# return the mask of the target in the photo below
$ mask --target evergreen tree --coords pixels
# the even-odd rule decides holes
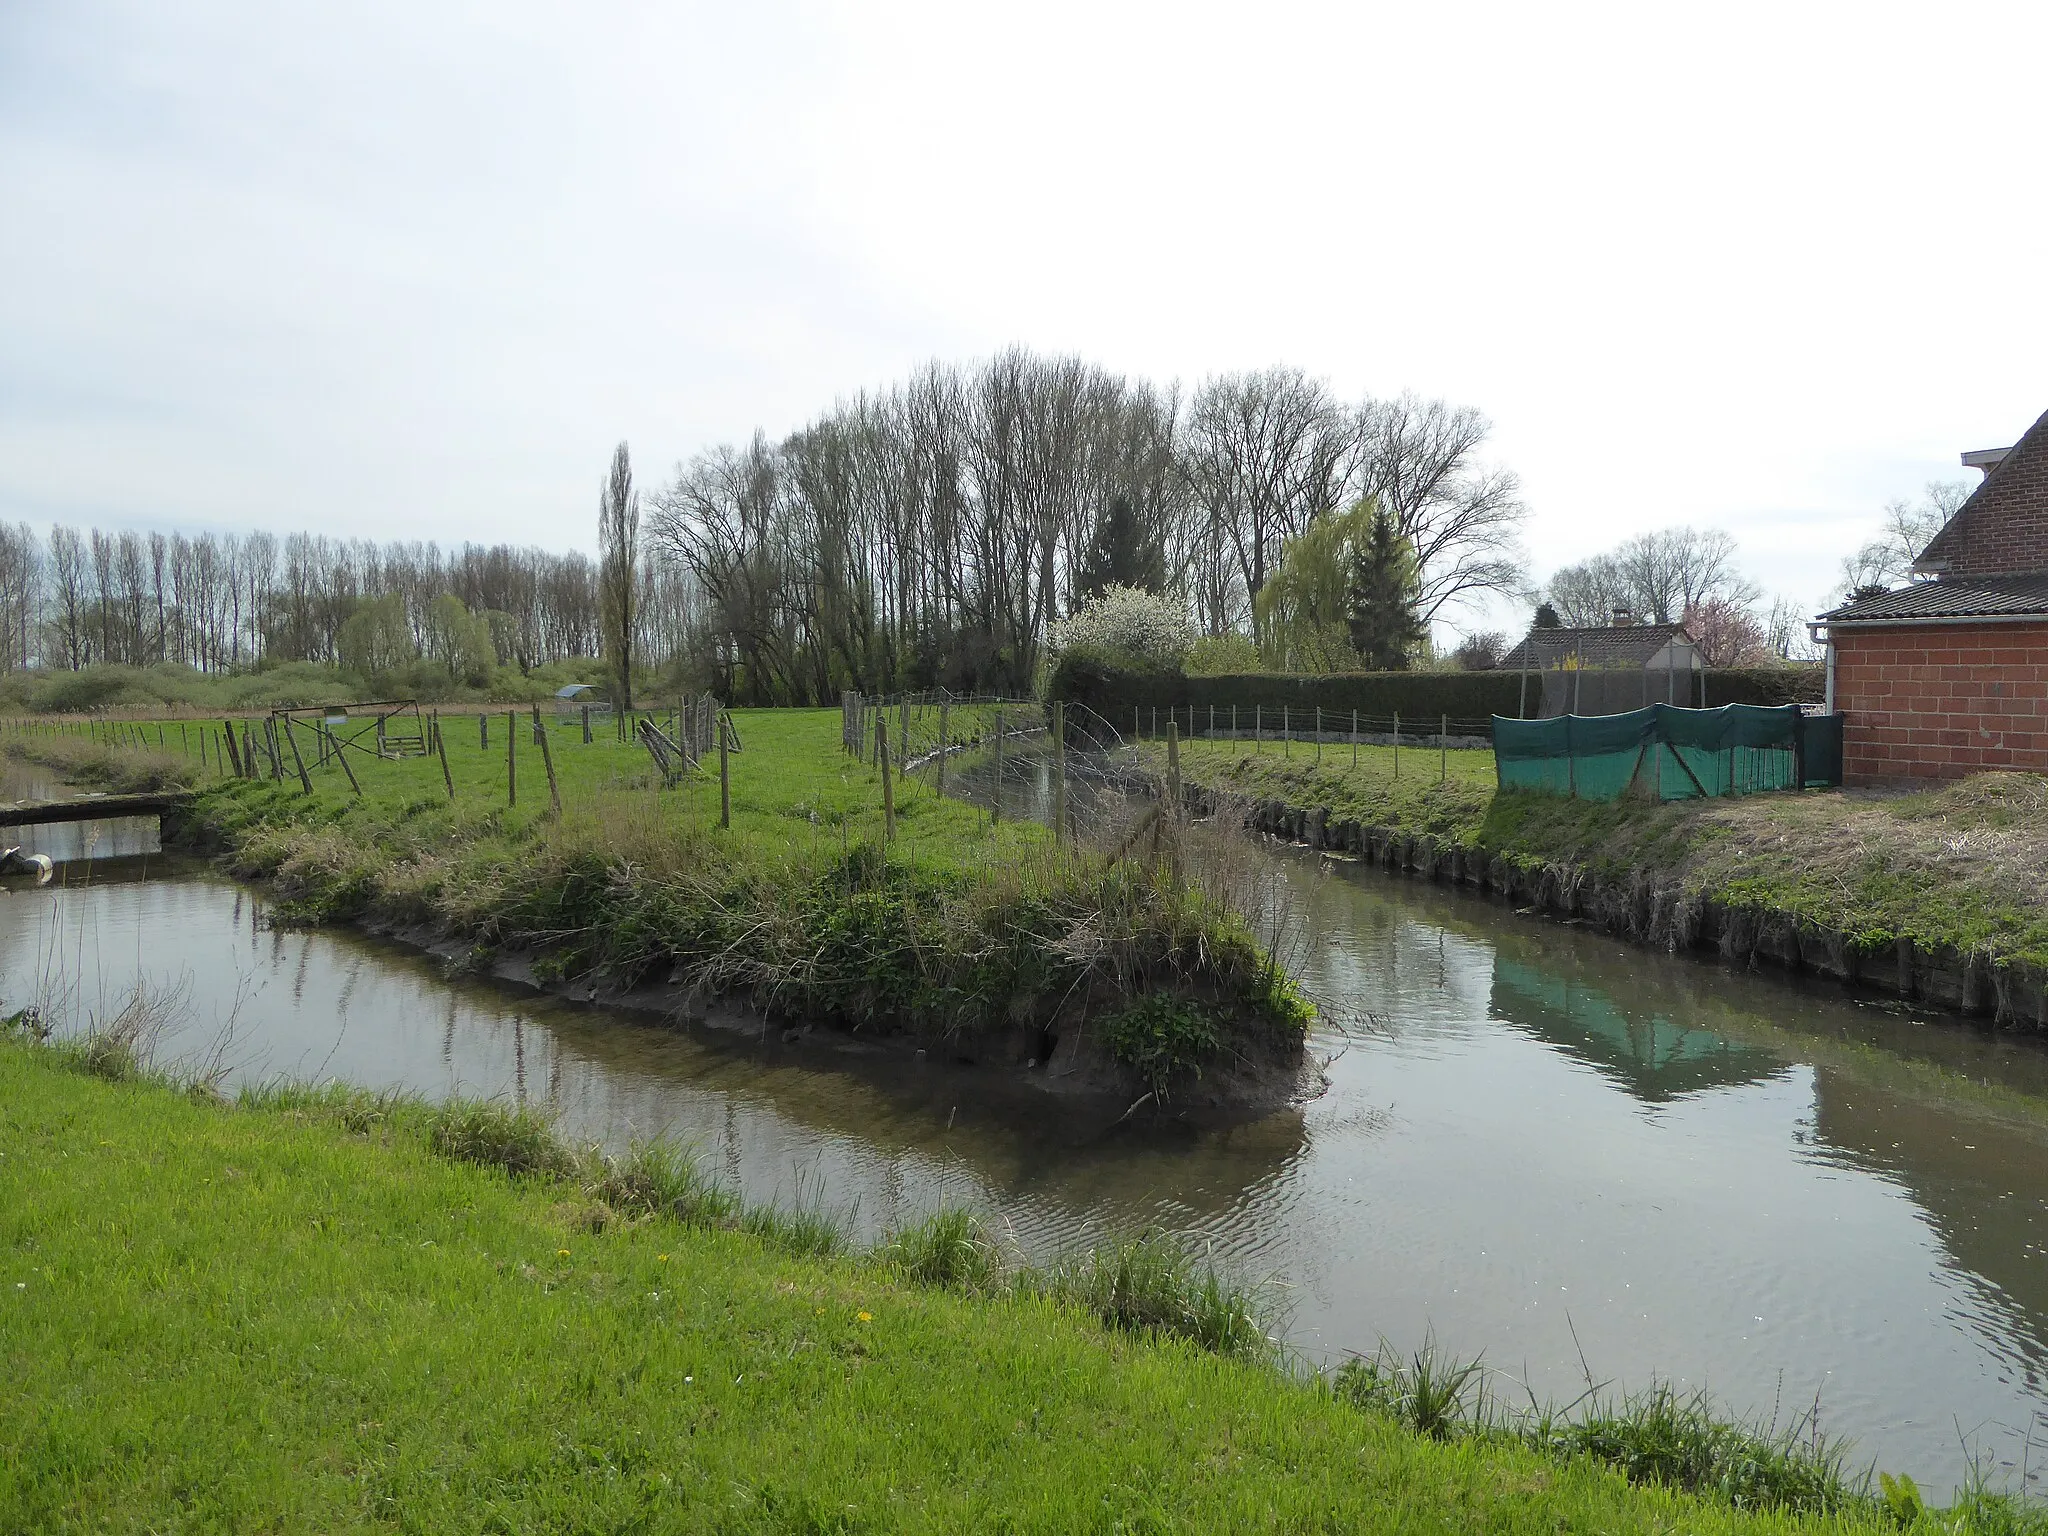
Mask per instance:
[[[1532,627],[1536,629],[1555,629],[1563,627],[1561,619],[1556,608],[1548,600],[1539,605],[1534,615]]]
[[[1128,497],[1118,495],[1098,522],[1091,545],[1077,575],[1077,599],[1098,595],[1113,585],[1158,592],[1166,586],[1164,553],[1157,539],[1149,537]]]
[[[1401,536],[1392,515],[1376,507],[1365,539],[1355,546],[1352,557],[1348,599],[1350,641],[1368,670],[1407,670],[1413,651],[1426,637],[1426,628],[1416,612],[1419,589],[1414,557],[1407,540]]]

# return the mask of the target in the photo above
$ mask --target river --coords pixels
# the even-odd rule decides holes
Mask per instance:
[[[1238,1123],[1140,1122],[991,1084],[964,1068],[807,1039],[684,1029],[475,979],[450,979],[433,959],[355,934],[272,929],[261,893],[156,851],[151,827],[89,826],[40,834],[67,861],[52,887],[0,890],[0,1010],[52,995],[73,1020],[114,1008],[139,978],[179,996],[158,1061],[219,1062],[234,1081],[311,1078],[554,1104],[571,1132],[619,1146],[662,1133],[685,1139],[752,1197],[825,1203],[871,1235],[944,1201],[982,1205],[1032,1253],[1152,1225],[1171,1229],[1282,1291],[1287,1339],[1314,1359],[1434,1337],[1453,1354],[1483,1354],[1500,1392],[1566,1400],[1585,1383],[1705,1385],[1734,1408],[1791,1420],[1817,1398],[1823,1429],[1855,1438],[1858,1457],[1943,1488],[1976,1456],[2016,1476],[2048,1399],[2048,1052],[2029,1042],[1873,1000],[1644,951],[1395,876],[1286,849],[1270,855],[1311,993],[1361,1024],[1316,1035],[1329,1088],[1306,1105]]]

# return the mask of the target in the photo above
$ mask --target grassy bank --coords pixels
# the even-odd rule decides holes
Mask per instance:
[[[991,818],[922,781],[893,778],[886,812],[880,770],[840,751],[838,711],[736,712],[743,750],[731,754],[731,826],[723,826],[716,767],[665,790],[641,746],[551,720],[544,726],[562,810],[554,812],[544,760],[523,717],[508,768],[508,716],[445,715],[446,777],[439,756],[394,760],[351,754],[356,787],[338,765],[315,766],[311,737],[300,735],[315,793],[306,796],[289,753],[284,780],[220,778],[199,771],[195,736],[178,752],[112,745],[74,734],[15,735],[6,745],[69,776],[107,785],[186,776],[196,787],[181,836],[224,856],[235,873],[269,882],[288,921],[360,921],[453,934],[479,953],[530,952],[541,979],[584,980],[610,988],[673,983],[697,999],[740,998],[785,1016],[847,1028],[944,1040],[999,1061],[1049,1061],[1064,1039],[1077,1075],[1102,1067],[1135,1091],[1208,1092],[1285,1068],[1299,1057],[1307,1012],[1243,923],[1198,883],[1175,880],[1161,864],[1057,847],[1040,825]],[[958,739],[986,723],[965,709],[952,725]]]
[[[1683,1402],[1516,1434],[1462,1432],[1444,1392],[1383,1361],[1334,1385],[1288,1373],[1238,1337],[1207,1340],[1115,1306],[1118,1264],[997,1285],[976,1261],[972,1225],[930,1223],[865,1256],[835,1252],[829,1225],[745,1212],[669,1158],[604,1166],[576,1156],[502,1108],[429,1108],[341,1093],[269,1092],[235,1107],[129,1075],[119,1055],[0,1042],[0,1529],[41,1531],[291,1529],[681,1531],[1164,1530],[1841,1531],[2026,1529],[2025,1512],[1983,1497],[1937,1521],[1835,1485],[1818,1498],[1833,1514],[1741,1511],[1728,1498],[1760,1495],[1722,1473],[1758,1458],[1759,1443],[1722,1424],[1686,1425]],[[1643,1485],[1717,1438],[1733,1449],[1697,1479],[1714,1497]],[[1202,1277],[1187,1271],[1161,1291],[1198,1292]],[[1416,1416],[1417,1392],[1439,1405],[1430,1423]]]
[[[2048,966],[2048,778],[1992,772],[1920,793],[1835,790],[1663,804],[1574,800],[1525,792],[1496,792],[1491,753],[1402,749],[1382,747],[1347,747],[1281,746],[1195,740],[1182,747],[1188,781],[1233,796],[1329,810],[1332,818],[1434,839],[1447,846],[1504,858],[1523,870],[1568,869],[1615,881],[1639,881],[1748,912],[1763,923],[1812,924],[1846,935],[1865,955],[1887,955],[1904,939],[1923,952],[1948,950],[1996,965]]]

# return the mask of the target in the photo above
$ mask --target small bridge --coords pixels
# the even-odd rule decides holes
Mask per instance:
[[[157,816],[182,805],[191,798],[185,792],[165,791],[136,794],[87,795],[51,801],[0,804],[0,828],[93,821],[130,817]]]

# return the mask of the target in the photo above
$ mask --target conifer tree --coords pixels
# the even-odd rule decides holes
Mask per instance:
[[[1427,632],[1415,609],[1419,590],[1413,553],[1390,514],[1376,507],[1365,538],[1353,549],[1348,598],[1350,640],[1367,670],[1407,670],[1413,652]]]
[[[1077,575],[1077,599],[1098,595],[1114,585],[1156,592],[1165,587],[1165,556],[1157,540],[1149,537],[1128,497],[1117,495],[1098,523],[1090,546]]]

